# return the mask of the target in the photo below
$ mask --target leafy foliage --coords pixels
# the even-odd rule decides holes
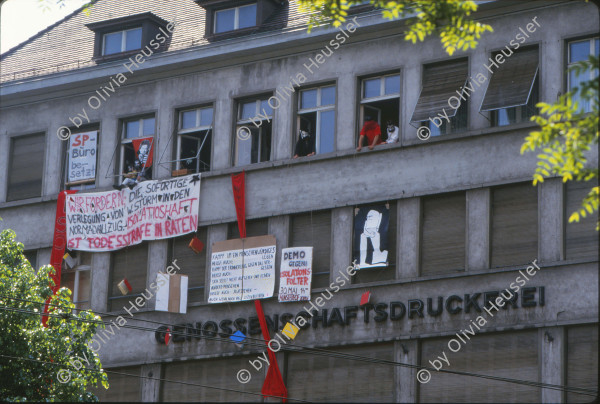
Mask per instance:
[[[368,3],[381,10],[384,18],[392,20],[401,17],[415,16],[416,18],[409,20],[409,24],[405,39],[414,43],[418,41],[422,42],[426,37],[438,31],[444,49],[450,56],[457,50],[466,50],[476,47],[478,38],[487,31],[493,31],[491,26],[473,21],[470,17],[471,13],[477,10],[477,5],[474,1],[454,0],[441,0],[437,1],[425,0],[402,0],[398,1],[370,0]],[[346,19],[351,6],[368,2],[356,0],[299,0],[301,10],[311,14],[309,29],[324,23],[332,23],[334,27],[339,27]]]
[[[53,5],[55,4],[62,8],[66,6],[67,0],[38,0],[39,5],[43,11],[50,11]],[[83,13],[88,16],[91,14],[91,10],[94,0],[91,0],[83,6]]]
[[[570,92],[563,95],[554,104],[538,103],[537,106],[542,114],[531,118],[541,127],[540,131],[530,132],[521,148],[521,154],[539,149],[537,168],[533,176],[534,185],[553,175],[561,176],[564,183],[571,180],[584,181],[590,181],[598,178],[598,167],[590,168],[587,162],[591,146],[598,144],[599,135],[598,128],[599,122],[598,99],[598,79],[581,81],[581,86],[572,88]],[[599,210],[600,188],[596,186],[591,188],[588,194],[583,200],[581,208],[570,215],[569,222],[578,222],[580,218]],[[570,67],[576,75],[587,74],[595,70],[597,75],[599,58],[591,55],[588,60],[579,62]],[[577,99],[588,102],[591,107],[591,111],[587,113],[581,108]],[[596,230],[600,229],[600,222],[597,222]]]
[[[50,302],[54,304],[64,308],[50,308],[49,312],[62,317],[49,317],[47,328],[42,325],[40,314],[30,314],[42,312],[46,299],[52,295],[50,273],[55,270],[49,265],[40,268],[37,273],[23,254],[23,244],[15,241],[15,234],[11,229],[0,232],[0,331],[0,355],[22,358],[29,360],[11,359],[0,357],[0,401],[97,401],[97,397],[88,391],[88,385],[95,386],[99,380],[104,387],[108,389],[107,376],[103,371],[99,357],[88,346],[98,326],[99,317],[89,312],[72,313],[75,306],[70,300],[71,290],[62,287]],[[56,379],[60,369],[71,369],[71,380],[63,384]],[[76,357],[85,358],[89,361],[89,365],[84,362],[81,370],[76,370],[71,364]],[[40,362],[50,362],[54,365]]]

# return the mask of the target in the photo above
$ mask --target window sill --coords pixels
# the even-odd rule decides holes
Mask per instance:
[[[58,194],[51,194],[51,195],[29,198],[0,203],[0,209],[4,209],[7,208],[24,206],[37,204],[45,202],[58,201]]]

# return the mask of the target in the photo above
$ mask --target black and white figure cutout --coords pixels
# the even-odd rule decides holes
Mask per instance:
[[[388,267],[388,245],[389,208],[385,205],[374,205],[355,209],[353,248],[353,261],[356,260],[359,269],[381,267]]]

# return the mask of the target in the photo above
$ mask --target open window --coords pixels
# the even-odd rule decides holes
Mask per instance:
[[[306,132],[311,136],[315,144],[315,150],[317,154],[329,153],[335,151],[335,115],[336,89],[335,85],[330,85],[319,87],[306,89],[299,92],[298,123],[299,132]],[[301,134],[297,133],[294,140],[296,142]]]
[[[243,100],[238,103],[237,123],[236,126],[234,148],[234,162],[235,166],[241,166],[270,160],[271,153],[272,133],[272,121],[273,111],[268,102],[268,97],[263,97]]]
[[[389,143],[395,143],[399,141],[400,95],[400,75],[396,73],[381,76],[369,77],[362,79],[361,84],[360,121],[360,127],[362,128],[367,117],[375,121],[380,125],[381,131],[382,141]]]
[[[91,286],[91,264],[92,256],[90,252],[73,251],[69,253],[69,258],[63,261],[61,272],[61,285],[70,289],[72,293],[71,298],[77,309],[82,310],[87,310],[91,308],[90,296]]]
[[[498,52],[492,53],[492,59],[502,63],[492,75],[480,109],[481,112],[491,111],[492,126],[504,126],[528,121],[530,117],[536,114],[537,110],[535,106],[538,101],[538,89],[539,85],[538,74],[538,47],[534,46],[514,51],[515,54],[503,55]],[[498,61],[504,58],[504,62]]]
[[[446,135],[466,130],[468,121],[468,94],[460,99],[456,93],[466,86],[468,75],[468,59],[462,58],[460,59],[426,65],[423,67],[422,89],[410,123],[416,126],[425,126],[429,128],[432,136]]]
[[[173,176],[195,173],[205,172],[210,170],[211,161],[213,116],[213,106],[181,110],[178,115],[177,139],[176,144],[176,160],[174,161]]]
[[[121,135],[118,171],[119,184],[129,185],[131,183],[152,179],[152,170],[155,127],[155,120],[154,115],[147,115],[147,116],[132,118],[123,120],[121,124]]]

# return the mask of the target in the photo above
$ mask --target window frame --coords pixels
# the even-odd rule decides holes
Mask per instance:
[[[128,52],[132,52],[137,50],[142,49],[143,35],[143,26],[137,27],[115,31],[107,32],[102,34],[102,43],[101,56],[108,56],[108,57],[122,53]],[[121,36],[121,44],[120,51],[108,54],[106,52],[106,37],[111,34],[115,34],[120,32]],[[132,49],[126,49],[128,32],[140,30],[140,46],[136,48]]]
[[[262,108],[263,102],[267,102],[272,95],[269,94],[250,97],[246,97],[237,101],[236,115],[234,135],[232,163],[234,167],[242,167],[248,165],[256,164],[272,160],[273,152],[273,134],[272,128],[275,114],[275,110],[269,105],[271,114],[266,116],[262,113],[267,111]],[[238,164],[238,146],[240,139],[238,136],[238,132],[241,128],[246,127],[253,129],[250,125],[259,120],[261,123],[258,127],[254,126],[258,131],[259,140],[258,141],[258,153],[257,162],[253,163],[250,157],[250,163],[246,164]],[[264,123],[266,120],[271,126],[271,141],[268,160],[261,161],[262,142],[266,137]],[[244,120],[241,116],[243,110],[243,106],[253,101],[255,104],[255,112],[253,117]],[[251,148],[250,153],[252,154]]]
[[[77,305],[87,303],[91,309],[92,285],[92,281],[91,277],[92,273],[92,253],[79,251],[77,256],[78,264],[71,269],[66,269],[63,263],[63,270],[62,274],[74,274],[73,283],[73,287],[71,299],[72,303],[76,306],[77,309],[84,310],[90,310],[88,309],[82,309]],[[79,300],[80,296],[80,287],[79,289],[81,274],[84,272],[89,272],[89,300]],[[80,264],[85,253],[88,259],[86,263]],[[66,285],[61,283],[61,287]]]
[[[298,133],[301,126],[301,116],[305,114],[316,113],[314,140],[315,142],[315,155],[324,154],[320,151],[321,145],[321,135],[320,131],[321,115],[324,112],[334,111],[333,149],[330,153],[336,152],[337,126],[337,103],[338,99],[337,88],[337,82],[333,82],[333,83],[314,85],[307,87],[298,90],[296,106],[296,118],[297,130],[293,133]],[[317,90],[317,106],[310,108],[302,108],[302,95],[305,91]],[[333,104],[322,105],[322,90],[333,86],[335,99]],[[291,144],[295,144],[295,136]]]
[[[579,62],[571,62],[571,44],[582,42],[589,42],[589,48],[588,59],[591,54],[596,57],[600,57],[596,52],[595,42],[600,40],[600,36],[596,35],[581,38],[566,40],[566,50],[565,54],[566,58],[565,80],[566,92],[571,92],[571,76],[569,72],[570,67]],[[598,78],[600,76],[600,72],[597,70],[593,70],[587,73],[588,77],[583,79],[593,80]],[[591,111],[583,111],[586,113],[592,112]]]
[[[46,157],[46,132],[30,132],[22,134],[9,135],[9,151],[6,180],[5,182],[6,202],[23,201],[35,198],[41,198],[44,191],[46,168],[45,169]],[[31,196],[24,198],[11,199],[10,196],[11,178],[11,174],[14,157],[14,145],[15,141],[28,137],[33,137],[35,136],[40,136],[43,140],[44,146],[42,154],[42,159],[41,163],[42,167],[41,176],[41,182],[39,195]]]
[[[201,146],[205,143],[209,136],[211,137],[211,148],[210,153],[211,157],[208,166],[209,166],[207,170],[201,170],[199,167],[199,157],[197,152],[196,170],[193,173],[206,172],[211,170],[212,158],[212,138],[214,131],[214,104],[203,104],[202,106],[181,108],[177,110],[176,138],[175,149],[175,170],[181,170],[181,162],[185,159],[181,158],[182,137],[187,136],[204,133],[204,139]],[[196,119],[194,127],[186,129],[182,128],[183,124],[183,113],[194,111],[196,112]],[[201,125],[202,110],[207,110],[211,109],[211,121],[209,125]]]
[[[119,183],[122,183],[124,179],[123,175],[125,166],[125,149],[126,145],[132,145],[133,139],[147,137],[153,137],[152,149],[155,147],[156,134],[157,130],[156,113],[151,113],[149,114],[139,115],[134,117],[122,118],[120,121],[120,130],[118,148],[119,146],[119,164],[118,173],[115,175]],[[138,136],[129,138],[127,136],[127,123],[135,121],[139,121],[139,131]],[[152,135],[144,135],[143,129],[144,127],[144,120],[148,119],[154,119],[154,130]],[[154,167],[154,160],[152,164]]]
[[[216,35],[229,33],[237,31],[241,29],[248,29],[257,27],[258,15],[258,4],[255,2],[216,10],[214,10],[214,16],[213,20],[212,33]],[[234,9],[234,28],[229,30],[221,31],[217,31],[217,27],[218,15],[221,12],[229,11]],[[248,27],[239,28],[240,16],[240,9],[245,7],[249,7],[254,5],[255,11],[255,17],[254,24]]]

